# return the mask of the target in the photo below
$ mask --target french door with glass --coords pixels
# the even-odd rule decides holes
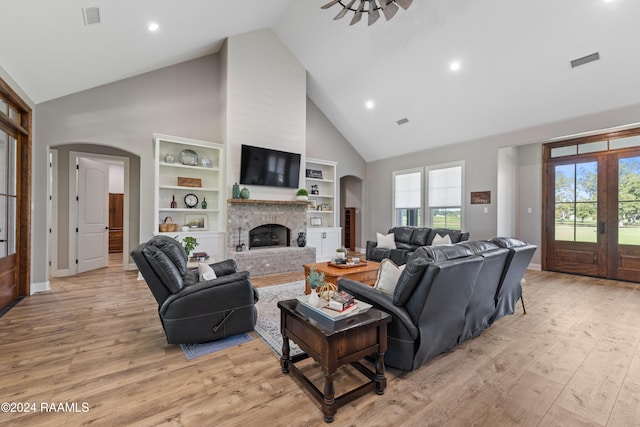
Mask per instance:
[[[543,269],[548,270],[640,282],[640,130],[635,130],[544,145],[545,175],[544,196]]]

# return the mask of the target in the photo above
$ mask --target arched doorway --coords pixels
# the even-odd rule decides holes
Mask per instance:
[[[49,240],[49,276],[71,276],[82,270],[79,249],[83,245],[78,243],[78,239],[83,238],[79,234],[78,219],[77,166],[79,158],[88,159],[98,164],[102,164],[113,171],[115,167],[122,167],[122,241],[121,258],[122,268],[126,270],[131,268],[132,263],[129,257],[129,248],[136,244],[131,238],[139,236],[140,210],[140,156],[109,146],[90,144],[66,144],[50,148],[51,168],[49,176],[49,190],[51,194],[49,208],[50,227]]]

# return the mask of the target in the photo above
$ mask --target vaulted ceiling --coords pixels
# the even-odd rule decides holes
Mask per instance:
[[[308,70],[308,95],[367,161],[432,147],[512,132],[640,103],[640,57],[638,53],[640,2],[636,0],[549,0],[527,1],[501,0],[415,0],[409,10],[400,10],[390,22],[381,18],[370,27],[365,19],[350,27],[351,12],[341,20],[332,20],[341,8],[337,5],[325,10],[319,8],[330,0],[235,0],[112,0],[106,3],[89,0],[52,1],[48,0],[0,1],[0,64],[36,104],[218,51],[227,36],[270,27]],[[81,9],[99,5],[101,23],[85,26]],[[601,59],[572,69],[569,61],[598,52]],[[151,20],[159,23],[159,30],[151,33],[146,27]],[[459,61],[459,70],[451,71],[450,64]],[[397,121],[406,118],[409,122],[398,126]],[[374,108],[365,107],[370,100]]]

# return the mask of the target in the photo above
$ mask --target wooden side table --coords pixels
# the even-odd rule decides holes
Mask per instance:
[[[387,324],[392,320],[390,315],[375,308],[371,308],[365,313],[357,314],[336,322],[333,327],[329,327],[310,318],[296,310],[298,303],[296,299],[277,302],[281,312],[281,330],[283,341],[281,362],[282,372],[287,374],[290,370],[321,404],[325,422],[333,422],[337,409],[370,391],[374,391],[378,394],[383,394],[386,387],[386,379],[384,369],[384,356],[387,346]],[[334,379],[338,368],[349,363],[371,381],[335,398]],[[322,392],[306,378],[303,372],[296,367],[295,362],[311,357],[321,366],[325,379],[325,384]],[[359,362],[371,354],[375,355],[375,373]],[[290,357],[290,339],[297,343],[305,353]]]
[[[346,268],[340,268],[331,266],[328,262],[324,262],[304,265],[305,277],[309,275],[311,269],[324,273],[326,282],[335,284],[337,287],[337,283],[340,278],[345,278],[358,281],[370,286],[372,286],[376,283],[380,263],[372,261],[367,261],[365,265]],[[311,291],[308,284],[305,279],[305,294],[310,294]]]

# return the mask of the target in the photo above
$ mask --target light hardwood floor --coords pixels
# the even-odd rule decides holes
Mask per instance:
[[[0,319],[0,402],[37,403],[38,413],[0,413],[0,425],[57,426],[96,425],[247,426],[324,426],[320,408],[292,378],[281,373],[278,358],[256,335],[250,343],[188,361],[178,346],[166,344],[153,297],[143,281],[136,281],[136,272],[124,272],[116,265],[70,278],[51,279],[52,291],[26,298]],[[384,396],[367,395],[338,410],[334,426],[640,426],[640,286],[632,284],[544,272],[527,272],[524,290],[527,312],[524,316],[519,305],[516,314],[497,321],[489,330],[452,352],[439,356],[415,372],[388,371],[388,386]],[[88,404],[88,412],[40,413],[40,403],[77,403],[80,412],[84,401]],[[337,392],[361,379],[348,367],[337,377]],[[302,274],[254,280],[259,285],[302,279]],[[321,380],[314,364],[306,368],[315,381]]]

